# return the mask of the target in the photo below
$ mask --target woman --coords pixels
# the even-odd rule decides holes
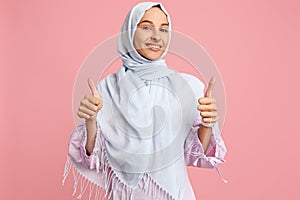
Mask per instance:
[[[215,98],[210,97],[215,79],[211,80],[206,92],[204,94],[204,84],[194,76],[182,73],[178,73],[170,69],[162,58],[167,52],[171,35],[171,22],[168,13],[160,3],[144,2],[134,6],[125,19],[119,39],[118,49],[123,65],[117,73],[111,74],[100,82],[96,87],[91,79],[87,80],[92,93],[85,96],[78,109],[78,116],[85,119],[85,123],[76,127],[72,133],[69,145],[69,155],[70,159],[67,163],[65,171],[65,178],[70,168],[70,160],[73,165],[73,173],[75,182],[74,195],[80,178],[80,199],[89,184],[90,187],[90,196],[100,197],[104,196],[108,199],[184,199],[191,200],[195,198],[186,170],[186,166],[190,166],[210,168],[216,167],[218,163],[222,163],[226,150],[217,125],[217,111]],[[105,190],[105,194],[100,193]]]

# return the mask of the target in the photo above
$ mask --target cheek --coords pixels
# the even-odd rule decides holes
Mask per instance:
[[[164,42],[165,48],[168,44],[169,40],[169,36],[168,35],[164,35],[163,37],[162,35],[162,38]]]
[[[134,45],[134,46],[137,50],[137,48],[141,48],[142,46],[143,41],[144,43],[145,38],[145,34],[140,32],[140,31],[137,30],[134,37],[134,43],[133,41]]]
[[[139,49],[140,47],[140,42],[138,38],[136,37],[135,37],[133,42],[134,46],[135,49]]]

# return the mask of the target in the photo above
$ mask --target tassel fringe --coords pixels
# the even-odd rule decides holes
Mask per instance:
[[[101,186],[89,180],[76,168],[72,162],[70,157],[68,156],[66,161],[64,170],[63,175],[62,185],[64,185],[68,175],[72,170],[73,180],[73,196],[77,196],[77,199],[82,199],[87,190],[89,189],[88,200],[110,200],[116,198],[116,196],[120,196],[121,200],[132,200],[134,189],[128,186],[120,180],[118,176],[113,171],[109,164],[105,153],[105,149],[102,149],[101,158],[104,162],[100,162],[99,167],[97,171],[102,171],[102,177],[104,181],[104,187]],[[154,179],[147,173],[145,173],[141,181],[142,183],[142,190],[147,196],[151,196],[158,200],[175,200],[167,191],[158,185]],[[117,192],[116,188],[122,188],[121,194],[117,195],[118,190]]]

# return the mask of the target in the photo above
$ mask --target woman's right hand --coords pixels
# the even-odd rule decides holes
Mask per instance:
[[[97,90],[95,85],[91,79],[90,77],[88,80],[88,84],[91,91],[91,94],[86,94],[82,101],[81,100],[80,105],[77,114],[80,118],[83,118],[87,120],[85,121],[96,121],[97,114],[101,108],[102,108],[103,104],[101,97],[98,91]]]

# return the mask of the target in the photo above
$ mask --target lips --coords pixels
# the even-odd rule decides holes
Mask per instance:
[[[161,45],[149,43],[146,43],[146,45],[150,50],[154,51],[158,51],[163,47]]]

